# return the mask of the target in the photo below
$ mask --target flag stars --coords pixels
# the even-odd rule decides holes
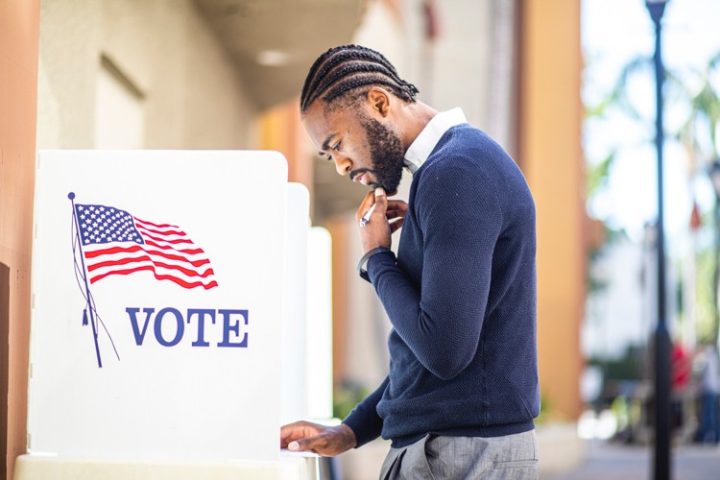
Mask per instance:
[[[76,205],[82,241],[83,245],[96,244],[104,244],[112,242],[132,242],[138,244],[145,244],[141,235],[136,229],[133,219],[129,213],[112,207],[108,207],[100,205]]]

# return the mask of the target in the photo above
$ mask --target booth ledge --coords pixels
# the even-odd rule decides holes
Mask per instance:
[[[169,480],[316,480],[318,476],[318,456],[301,456],[294,454],[282,454],[279,461],[274,462],[246,461],[230,461],[226,463],[207,463],[185,464],[127,462],[26,454],[18,457],[15,465],[14,480]]]

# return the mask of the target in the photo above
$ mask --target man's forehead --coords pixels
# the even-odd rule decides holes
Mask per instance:
[[[326,108],[318,102],[310,106],[303,116],[302,120],[310,136],[317,147],[323,150],[327,149],[327,143],[344,128],[348,127],[348,122],[351,122],[354,114],[346,109],[338,109]]]
[[[330,132],[329,123],[322,113],[316,110],[308,109],[302,117],[302,122],[312,140],[318,148],[320,148],[324,140]]]

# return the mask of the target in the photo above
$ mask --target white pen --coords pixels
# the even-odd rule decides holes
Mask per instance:
[[[377,204],[378,203],[374,203],[364,214],[361,218],[360,222],[360,226],[363,227],[369,222]]]

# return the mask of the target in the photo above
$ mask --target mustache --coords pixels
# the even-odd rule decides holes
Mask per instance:
[[[375,173],[373,169],[367,168],[360,168],[350,172],[349,177],[351,181],[353,181],[355,177],[361,174],[366,173]]]

